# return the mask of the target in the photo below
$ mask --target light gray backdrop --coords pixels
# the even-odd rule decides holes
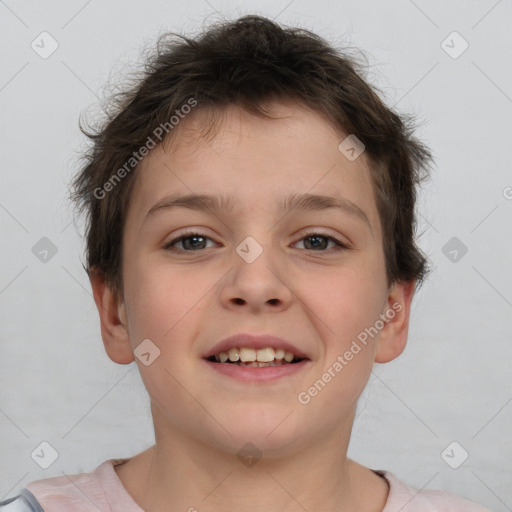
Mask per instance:
[[[104,353],[96,310],[81,262],[83,245],[67,201],[67,186],[77,167],[77,152],[85,141],[77,126],[79,114],[90,106],[95,110],[108,77],[138,58],[142,45],[151,45],[162,30],[197,32],[207,15],[214,19],[252,13],[267,15],[280,22],[312,29],[336,44],[346,42],[367,52],[371,67],[369,78],[384,91],[386,100],[401,112],[415,113],[422,124],[418,133],[433,150],[437,168],[420,197],[420,242],[436,269],[414,300],[409,345],[398,361],[377,366],[360,402],[349,455],[372,469],[387,469],[417,488],[448,490],[479,502],[496,512],[512,511],[512,241],[512,176],[510,158],[512,107],[512,1],[504,0],[430,2],[418,0],[370,1],[327,0],[241,1],[202,0],[145,2],[132,0],[48,2],[0,0],[0,53],[1,162],[0,209],[0,499],[9,496],[34,479],[91,471],[105,459],[131,456],[154,444],[148,398],[135,365],[114,365]]]

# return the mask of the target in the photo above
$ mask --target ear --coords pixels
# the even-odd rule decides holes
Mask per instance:
[[[94,299],[100,316],[101,332],[106,352],[111,360],[119,364],[128,364],[134,361],[134,357],[128,333],[126,308],[122,299],[117,297],[108,286],[97,269],[90,269],[89,276],[93,292]]]
[[[380,333],[377,342],[375,362],[380,363],[386,363],[398,357],[404,350],[407,342],[410,308],[416,285],[416,280],[405,282],[398,282],[391,286],[388,295],[385,308],[382,312],[381,319],[386,318],[385,324]]]

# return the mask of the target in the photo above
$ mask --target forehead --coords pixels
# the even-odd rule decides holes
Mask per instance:
[[[318,113],[300,105],[279,103],[267,106],[277,118],[260,117],[235,106],[231,106],[215,112],[217,120],[211,131],[212,111],[198,109],[182,120],[171,137],[151,151],[139,165],[127,221],[138,224],[158,202],[171,195],[200,195],[208,194],[229,197],[229,211],[237,215],[259,211],[280,211],[293,195],[321,195],[345,199],[364,212],[374,230],[378,231],[379,223],[370,175],[369,163],[364,152],[352,162],[339,150],[339,145],[349,135],[337,129]]]

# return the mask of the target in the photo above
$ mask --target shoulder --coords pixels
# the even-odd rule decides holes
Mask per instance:
[[[83,473],[53,477],[30,482],[18,495],[0,503],[0,512],[78,512],[89,510],[92,502],[100,511],[107,512],[111,510],[106,493],[110,490],[109,479],[113,475],[112,463],[116,460],[107,460],[90,473]]]
[[[442,491],[423,490],[411,487],[401,481],[393,474],[387,471],[378,471],[377,473],[385,478],[388,482],[390,486],[389,495],[383,512],[395,512],[399,510],[402,512],[490,512],[487,508],[453,494]]]

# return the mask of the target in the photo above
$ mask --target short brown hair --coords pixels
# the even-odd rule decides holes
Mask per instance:
[[[371,174],[376,202],[383,230],[383,243],[388,283],[417,280],[420,285],[429,271],[427,259],[414,243],[416,186],[427,176],[431,155],[427,147],[413,136],[412,116],[401,116],[385,105],[372,85],[362,78],[362,68],[355,58],[335,49],[319,36],[305,29],[285,28],[263,17],[250,15],[231,21],[217,23],[194,39],[172,33],[161,36],[154,53],[147,58],[143,76],[127,90],[114,96],[114,113],[93,133],[79,127],[93,142],[84,154],[85,164],[72,183],[71,199],[76,203],[79,213],[86,212],[86,272],[95,267],[115,293],[122,293],[122,239],[127,209],[133,188],[137,165],[133,155],[153,137],[156,127],[167,127],[166,134],[173,135],[169,121],[193,97],[198,109],[235,105],[255,114],[272,117],[262,106],[272,100],[291,100],[299,102],[322,114],[336,127],[349,134],[353,134],[365,145],[365,153],[371,163]],[[119,184],[112,181],[115,172],[124,168],[125,172],[118,172]],[[129,160],[133,169],[125,167]]]

